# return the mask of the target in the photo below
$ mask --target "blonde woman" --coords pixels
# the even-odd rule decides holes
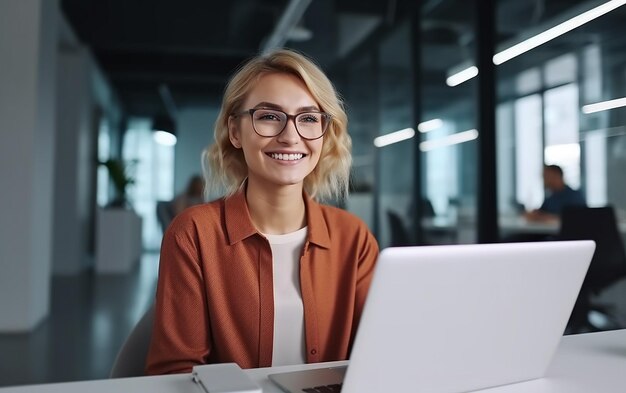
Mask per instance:
[[[235,362],[244,368],[250,368],[347,359],[358,324],[378,253],[377,243],[363,222],[346,211],[321,204],[317,200],[345,196],[348,186],[351,141],[347,133],[347,118],[341,102],[330,81],[311,60],[293,51],[280,50],[254,58],[241,68],[228,83],[215,129],[215,142],[204,154],[209,171],[208,182],[221,184],[227,190],[225,198],[188,209],[174,219],[163,239],[155,310],[155,322],[147,364],[147,374],[189,372],[195,364]]]

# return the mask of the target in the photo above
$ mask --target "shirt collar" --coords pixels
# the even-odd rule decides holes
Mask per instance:
[[[230,246],[246,238],[258,233],[251,220],[245,196],[245,188],[243,187],[233,195],[225,199],[224,204],[224,210],[225,224]]]
[[[245,195],[245,187],[242,187],[238,192],[224,200],[224,207],[225,224],[230,246],[255,234],[259,233],[252,222],[250,216]],[[316,202],[305,193],[303,194],[306,209],[308,232],[307,239],[309,242],[325,248],[330,248],[330,238],[326,221],[321,208],[320,204]]]
[[[326,248],[330,248],[330,237],[326,220],[322,211],[321,205],[308,196],[304,191],[303,194],[306,208],[308,232],[308,241],[321,247]]]

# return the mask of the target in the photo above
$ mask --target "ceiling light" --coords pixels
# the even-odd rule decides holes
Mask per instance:
[[[457,133],[444,137],[425,141],[420,143],[419,147],[421,151],[429,151],[438,148],[462,143],[477,139],[478,135],[478,132],[475,128],[470,130]]]
[[[434,118],[436,119],[429,120],[418,124],[418,128],[417,126],[419,132],[424,133],[437,129],[443,126],[443,121],[438,118]]]
[[[493,60],[494,64],[499,65],[532,49],[537,47],[558,37],[591,21],[625,4],[626,0],[611,0],[592,9],[582,13],[545,31],[538,34],[530,38],[510,47],[494,55]]]
[[[471,66],[450,76],[446,80],[446,84],[451,87],[456,86],[468,80],[473,78],[478,75],[479,71],[476,66]]]
[[[155,141],[159,144],[166,146],[173,146],[177,143],[177,139],[176,136],[168,132],[160,130],[158,130],[154,132],[153,137]]]
[[[158,143],[165,146],[171,146],[175,145],[177,141],[176,134],[176,125],[172,119],[168,116],[163,115],[155,117],[152,125],[153,135],[154,140]]]
[[[560,36],[612,11],[617,8],[626,4],[626,0],[611,0],[592,9],[582,13],[559,24],[497,53],[493,57],[494,64],[499,65]],[[478,74],[478,69],[472,70],[476,66],[471,66],[448,77],[446,82],[449,86],[453,87],[474,77]]]
[[[622,98],[616,99],[586,105],[582,107],[582,113],[589,114],[593,113],[612,109],[626,106],[626,97]]]
[[[375,138],[373,143],[377,147],[381,147],[385,146],[405,140],[412,138],[415,134],[414,128],[407,128],[401,130],[389,133]]]

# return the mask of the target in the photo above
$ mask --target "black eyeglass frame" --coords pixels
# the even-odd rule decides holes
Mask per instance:
[[[306,140],[316,140],[323,137],[327,130],[332,119],[332,115],[325,112],[317,111],[308,111],[297,113],[292,115],[285,112],[281,110],[272,108],[253,108],[240,112],[230,115],[236,118],[242,115],[249,114],[252,122],[253,128],[256,134],[262,137],[270,138],[275,137],[279,135],[286,129],[287,125],[290,120],[292,121],[297,132],[300,137]],[[254,113],[260,110],[266,110],[278,112],[283,113],[286,117],[285,123],[280,131],[274,135],[269,136],[260,134],[256,129],[254,119]],[[311,113],[319,114],[326,119],[320,136],[313,138],[309,138],[302,135],[299,130],[296,121],[295,121],[298,116]]]

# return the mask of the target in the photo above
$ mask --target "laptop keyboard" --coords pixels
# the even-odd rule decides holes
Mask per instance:
[[[308,393],[337,393],[341,392],[341,389],[342,385],[340,384],[334,384],[330,385],[320,386],[310,388],[306,388],[302,390],[303,392]]]

